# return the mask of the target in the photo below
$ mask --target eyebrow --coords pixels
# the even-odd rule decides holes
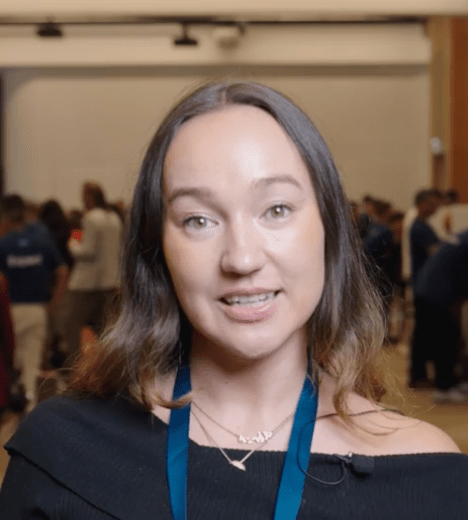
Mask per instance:
[[[210,189],[204,188],[196,188],[182,187],[173,191],[166,201],[171,204],[175,199],[186,196],[190,196],[196,198],[203,199],[207,199],[211,197],[213,193]]]
[[[264,189],[276,183],[290,184],[301,190],[303,189],[302,185],[292,176],[288,174],[280,174],[273,176],[260,178],[253,182],[253,188],[257,190]],[[175,199],[186,196],[202,199],[207,199],[213,196],[213,191],[207,188],[189,187],[182,187],[173,191],[170,195],[167,200],[168,203],[172,203]]]
[[[303,188],[301,184],[292,176],[289,174],[281,174],[269,177],[264,177],[257,180],[253,184],[254,188],[261,189],[265,188],[273,184],[278,183],[282,183],[291,184],[296,187],[302,190]]]

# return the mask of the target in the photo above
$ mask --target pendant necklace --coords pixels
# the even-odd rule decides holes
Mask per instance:
[[[270,431],[262,430],[263,431],[258,431],[256,436],[249,437],[238,434],[230,430],[218,422],[207,413],[196,403],[192,401],[192,406],[196,408],[206,417],[217,426],[236,438],[239,443],[246,444],[251,444],[256,443],[263,445],[284,425],[283,423],[291,418],[294,414],[294,412],[292,413],[277,426],[277,427]],[[192,413],[199,423],[200,422],[193,412]]]
[[[240,460],[234,460],[229,457],[226,452],[214,439],[208,432],[192,409],[191,413],[196,420],[210,442],[215,445],[222,454],[229,464],[233,466],[242,471],[247,471],[244,462],[256,451],[261,448],[268,443],[271,438],[291,419],[295,412],[292,413],[282,421],[283,422],[274,429],[267,438],[264,438],[263,442],[259,444],[255,447],[249,452]],[[234,434],[237,438],[237,434],[231,432],[225,428],[224,429],[229,433]],[[197,405],[197,407],[201,412],[201,410]]]
[[[287,451],[285,457],[279,487],[277,493],[273,520],[295,520],[301,504],[306,475],[302,468],[307,468],[309,463],[311,446],[317,411],[318,401],[317,388],[306,375],[296,408]],[[186,405],[177,409],[172,409],[167,434],[166,473],[173,520],[187,520],[187,481],[189,442],[190,402]],[[190,374],[190,369],[188,365],[178,367],[173,395],[173,399],[177,400],[191,391]]]

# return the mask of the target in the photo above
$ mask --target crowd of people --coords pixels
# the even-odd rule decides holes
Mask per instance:
[[[117,293],[124,216],[122,205],[108,205],[102,187],[94,182],[86,182],[82,190],[84,210],[73,210],[68,216],[57,201],[49,200],[41,205],[32,204],[16,194],[4,196],[0,206],[0,273],[2,305],[2,329],[0,367],[0,407],[5,408],[11,400],[15,407],[29,411],[37,404],[39,375],[43,367],[62,368],[65,375],[67,368],[71,367],[80,350],[82,328],[87,325],[100,335]]]
[[[120,257],[122,232],[126,216],[123,203],[108,204],[101,186],[94,182],[86,182],[82,194],[84,210],[71,210],[67,215],[57,201],[50,200],[39,206],[25,201],[18,195],[5,196],[1,203],[0,258],[2,317],[2,355],[0,359],[0,408],[6,407],[9,399],[14,403],[19,388],[26,395],[16,406],[32,409],[37,401],[37,380],[42,366],[70,369],[80,350],[82,327],[89,326],[98,336],[103,330],[105,322],[118,297],[118,269]],[[434,388],[436,403],[466,402],[468,394],[464,371],[460,368],[465,345],[460,330],[460,309],[468,294],[468,277],[467,233],[451,234],[450,207],[457,202],[457,193],[453,190],[443,193],[434,189],[423,189],[416,194],[413,206],[405,214],[390,203],[367,194],[359,204],[351,200],[350,205],[368,263],[366,269],[380,291],[387,320],[387,343],[397,343],[408,313],[402,312],[405,300],[414,304],[414,329],[412,337],[408,384],[414,388]]]
[[[464,367],[465,345],[461,332],[461,309],[468,296],[468,255],[467,251],[468,223],[465,230],[455,234],[452,230],[451,212],[458,200],[458,194],[454,189],[444,193],[435,189],[423,189],[416,193],[413,206],[405,213],[395,210],[389,202],[365,195],[361,205],[351,203],[366,255],[372,260],[370,270],[382,295],[387,313],[394,297],[409,299],[414,306],[414,328],[411,341],[409,375],[408,385],[413,388],[434,388],[434,398],[437,403],[468,403],[467,373]],[[389,331],[388,341],[396,340]]]

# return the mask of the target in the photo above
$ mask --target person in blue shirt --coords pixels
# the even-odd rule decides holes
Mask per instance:
[[[19,195],[11,195],[4,198],[1,205],[1,218],[4,235],[0,240],[0,275],[8,280],[10,295],[11,311],[16,344],[14,359],[15,368],[21,371],[21,376],[29,403],[28,410],[35,406],[37,378],[39,374],[47,328],[48,314],[53,312],[59,303],[66,284],[68,270],[57,250],[48,239],[31,233],[25,220],[25,204]],[[52,289],[52,279],[53,275],[56,283]]]

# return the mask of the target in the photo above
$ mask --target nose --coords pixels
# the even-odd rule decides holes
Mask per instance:
[[[241,275],[247,275],[257,271],[263,266],[265,261],[264,242],[263,238],[253,225],[243,222],[239,222],[230,226],[226,232],[225,239],[221,256],[221,269],[226,273]]]

